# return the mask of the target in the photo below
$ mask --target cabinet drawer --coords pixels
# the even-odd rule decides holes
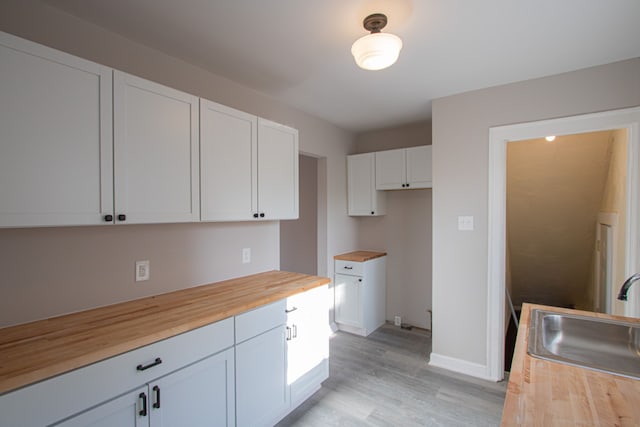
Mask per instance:
[[[241,314],[235,317],[235,342],[239,343],[269,330],[286,322],[286,302],[284,299]]]
[[[233,319],[230,318],[163,340],[43,381],[0,396],[0,414],[2,414],[2,425],[21,426],[47,425],[106,401],[114,397],[227,348],[233,346]],[[136,366],[151,364],[159,357],[163,362],[140,372]]]
[[[335,273],[338,274],[354,275],[358,276],[362,276],[364,271],[364,262],[356,262],[340,260],[335,260]]]

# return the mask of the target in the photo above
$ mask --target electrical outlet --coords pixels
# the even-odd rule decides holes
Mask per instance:
[[[401,320],[401,316],[395,316],[394,319],[394,325],[397,326],[401,326],[402,322]]]
[[[135,281],[137,282],[142,281],[146,281],[150,279],[150,264],[149,260],[145,260],[141,261],[135,261]]]
[[[245,264],[250,263],[251,261],[251,249],[249,248],[243,248],[242,251],[242,263]]]

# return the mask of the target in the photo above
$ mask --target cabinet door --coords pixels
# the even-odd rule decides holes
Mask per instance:
[[[271,426],[286,412],[289,406],[289,389],[286,378],[286,359],[285,326],[281,325],[236,346],[236,416],[237,426]]]
[[[375,153],[376,165],[375,171],[376,179],[376,190],[385,190],[402,189],[406,183],[405,160],[405,150],[402,149],[377,152]]]
[[[257,117],[207,100],[200,99],[201,143],[200,159],[201,163],[201,221],[222,221],[251,220],[257,209]]]
[[[54,424],[55,427],[149,427],[149,413],[150,405],[148,392],[148,388],[145,386],[109,401],[80,414],[70,418],[60,423]]]
[[[295,406],[300,403],[320,387],[322,383],[328,376],[329,338],[328,305],[328,286],[322,286],[293,296],[287,299],[288,320],[287,361],[287,381],[290,387],[292,405]]]
[[[0,32],[0,201],[0,226],[45,226],[103,224],[103,214],[113,214],[112,162],[112,69]]]
[[[420,147],[406,148],[406,163],[407,183],[409,184],[409,188],[432,188],[432,146],[420,146]]]
[[[264,220],[293,219],[298,219],[298,131],[294,129],[263,119],[258,119],[258,213]]]
[[[114,107],[115,205],[116,219],[121,215],[126,215],[125,223],[187,222],[199,220],[199,159],[198,98],[194,96],[121,72],[114,71]]]
[[[234,364],[234,349],[229,349],[221,353],[209,357],[188,367],[181,369],[154,382],[149,385],[150,419],[152,427],[180,427],[184,426],[195,427],[229,427],[235,425]]]
[[[352,216],[376,216],[385,214],[385,193],[375,190],[375,153],[364,153],[366,154],[351,155],[347,157],[348,179],[348,214]]]
[[[362,277],[337,274],[335,276],[335,318],[336,322],[361,328],[363,324],[362,320],[361,295],[361,291]]]

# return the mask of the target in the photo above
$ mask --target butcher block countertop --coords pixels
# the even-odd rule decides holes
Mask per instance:
[[[0,394],[185,332],[331,282],[328,278],[281,271],[272,271],[210,284],[80,312],[0,329]]]
[[[364,251],[355,251],[351,252],[334,256],[334,260],[339,260],[355,262],[363,262],[371,260],[377,258],[382,257],[387,255],[387,252]]]
[[[527,353],[527,344],[531,310],[536,308],[564,313],[572,313],[611,319],[629,319],[609,315],[530,304],[523,304],[516,344],[502,418],[502,426],[640,426],[640,380],[595,371],[531,357]]]

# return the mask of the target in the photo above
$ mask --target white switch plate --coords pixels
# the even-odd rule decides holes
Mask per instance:
[[[250,263],[251,261],[251,249],[249,248],[243,248],[242,251],[242,263],[245,264]]]
[[[136,261],[135,266],[135,280],[136,282],[149,280],[150,276],[150,264],[149,260],[144,260],[142,261]]]
[[[458,216],[458,230],[463,231],[470,231],[474,230],[474,217],[472,216]]]

